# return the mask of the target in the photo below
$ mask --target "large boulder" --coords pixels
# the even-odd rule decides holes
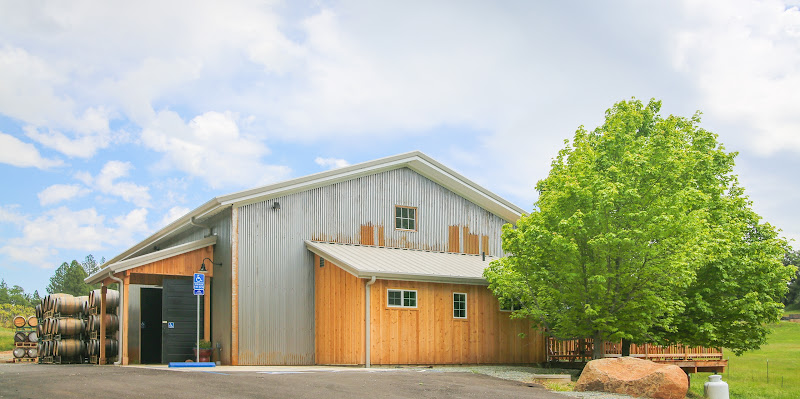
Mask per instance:
[[[689,388],[687,375],[677,366],[660,364],[649,361],[631,357],[622,357],[593,360],[587,363],[575,387],[575,391],[596,391],[625,394],[636,397],[643,397],[661,399],[684,399]]]

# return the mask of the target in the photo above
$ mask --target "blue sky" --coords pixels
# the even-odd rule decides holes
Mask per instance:
[[[703,127],[716,133],[729,150],[739,152],[736,170],[757,212],[791,239],[800,240],[800,186],[797,179],[800,162],[800,15],[796,1],[555,2],[496,2],[248,1],[27,2],[0,0],[0,174],[4,182],[0,202],[0,278],[43,293],[52,271],[62,262],[87,256],[110,258],[211,197],[328,169],[419,149],[527,210],[533,208],[535,182],[546,175],[551,159],[580,125],[594,129],[614,102],[632,97],[663,100],[662,112],[687,116],[703,111]]]

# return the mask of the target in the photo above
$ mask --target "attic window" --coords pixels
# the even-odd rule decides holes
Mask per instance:
[[[403,230],[416,231],[416,222],[417,208],[413,207],[399,206],[399,205],[395,207],[395,228],[399,230]]]

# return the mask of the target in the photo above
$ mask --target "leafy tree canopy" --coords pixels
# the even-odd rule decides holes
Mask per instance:
[[[789,271],[780,261],[785,247],[772,226],[760,223],[732,172],[735,154],[726,152],[714,134],[699,127],[699,114],[689,118],[659,115],[661,103],[652,99],[647,105],[635,99],[618,103],[606,112],[605,123],[590,133],[581,127],[553,161],[549,175],[535,186],[540,194],[534,212],[519,219],[516,226],[504,225],[502,237],[506,257],[494,262],[484,273],[497,297],[518,299],[524,305],[514,316],[531,318],[558,338],[593,338],[598,349],[604,340],[629,340],[635,342],[685,342],[700,345],[724,345],[737,350],[751,349],[763,341],[767,330],[762,324],[777,319],[776,303],[782,297]],[[724,319],[741,327],[727,328],[713,320],[703,322],[699,329],[690,330],[685,324],[706,316],[711,312],[726,312]],[[737,304],[723,307],[714,302],[719,296],[715,289],[729,289],[723,295]]]
[[[784,260],[785,265],[797,268],[794,275],[789,284],[789,288],[786,296],[783,301],[784,305],[794,307],[800,307],[800,250],[794,250],[786,253]]]
[[[65,262],[55,270],[53,275],[50,279],[50,283],[47,288],[47,293],[65,293],[77,296],[81,296],[88,295],[95,287],[84,282],[84,279],[92,273],[96,272],[100,267],[92,255],[88,255],[83,263],[78,263],[75,259],[70,263]]]

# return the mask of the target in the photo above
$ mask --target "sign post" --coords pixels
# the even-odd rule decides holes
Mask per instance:
[[[204,296],[205,280],[205,275],[201,273],[194,273],[193,280],[193,292],[197,299],[197,316],[196,320],[197,324],[196,335],[196,362],[200,363],[199,362],[199,356],[200,350],[199,346],[200,328],[200,296]]]

